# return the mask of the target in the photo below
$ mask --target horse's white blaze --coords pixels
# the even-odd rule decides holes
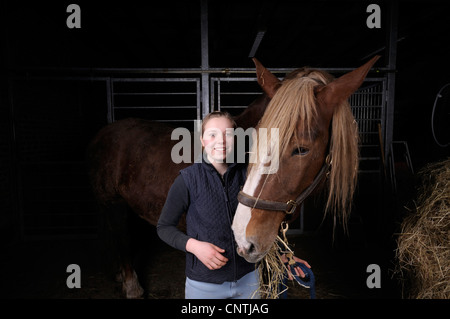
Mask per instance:
[[[238,248],[242,248],[247,249],[250,247],[250,243],[246,239],[246,229],[249,222],[251,218],[251,208],[240,203],[239,202],[234,218],[232,227],[235,237]],[[259,170],[252,170],[242,190],[247,194],[254,196],[254,193],[259,183],[261,176],[259,173]]]
[[[251,216],[251,211],[250,207],[245,206],[239,203],[237,208],[232,227],[238,248],[238,253],[240,248],[248,249],[250,247],[250,243],[247,242],[246,237],[246,227],[250,220]]]

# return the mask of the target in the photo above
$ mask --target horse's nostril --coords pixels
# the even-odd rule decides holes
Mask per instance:
[[[252,244],[251,243],[248,249],[248,253],[250,253],[254,252],[255,248],[256,247]]]

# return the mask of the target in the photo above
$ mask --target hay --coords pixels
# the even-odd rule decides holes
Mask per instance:
[[[404,284],[403,289],[405,297],[422,299],[435,298],[450,298],[450,158],[444,161],[430,165],[420,172],[424,181],[412,214],[404,219],[398,241],[398,247],[396,251],[397,265],[397,272]]]
[[[278,236],[272,247],[262,260],[260,261],[259,270],[259,278],[260,286],[258,291],[262,299],[278,299],[280,295],[284,293],[288,288],[283,282],[287,269],[287,268],[282,261],[281,257],[283,253],[292,252],[286,243]],[[286,251],[281,251],[281,247],[285,247]]]
[[[261,299],[278,299],[288,288],[284,281],[289,271],[287,265],[284,264],[282,257],[284,254],[293,256],[294,252],[290,247],[286,234],[289,227],[288,223],[282,222],[280,230],[284,239],[278,236],[269,251],[259,263],[259,281],[260,285],[258,290],[254,293],[259,293]]]

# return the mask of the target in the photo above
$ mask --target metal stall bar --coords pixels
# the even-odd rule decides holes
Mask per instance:
[[[394,106],[395,98],[395,88],[396,76],[395,72],[396,68],[397,44],[398,32],[398,9],[399,5],[397,0],[393,0],[390,4],[389,21],[389,31],[388,38],[389,42],[388,57],[388,68],[390,72],[387,73],[387,104],[385,116],[385,135],[384,139],[385,157],[385,163],[389,163],[391,155],[391,146],[393,139]],[[392,175],[395,172],[391,172]]]
[[[210,111],[210,107],[209,103],[210,99],[209,94],[209,74],[204,71],[209,71],[209,42],[208,35],[209,37],[208,22],[208,7],[207,0],[201,0],[201,72],[201,92],[202,100],[201,98],[202,108],[202,120]]]
[[[203,70],[200,68],[85,68],[81,67],[75,68],[70,68],[60,67],[62,68],[42,67],[18,67],[13,70],[18,72],[27,73],[40,73],[53,74],[56,76],[59,74],[76,74],[88,76],[93,75],[100,77],[101,76],[117,76],[121,74],[132,74],[136,76],[155,74],[187,74],[192,75],[205,73],[212,74],[221,74],[229,76],[235,74],[250,74],[255,75],[255,68],[214,67],[211,67],[207,69]],[[354,70],[355,68],[344,67],[330,68],[323,68],[317,67],[316,70],[323,70],[333,74],[347,73]],[[289,68],[273,67],[267,69],[276,74],[285,74],[297,69],[295,68]],[[392,71],[387,67],[377,67],[376,70],[382,73]]]

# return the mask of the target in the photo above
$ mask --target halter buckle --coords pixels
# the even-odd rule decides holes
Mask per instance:
[[[297,203],[293,200],[290,200],[286,203],[287,207],[285,211],[286,214],[290,215],[294,213],[297,207]]]

